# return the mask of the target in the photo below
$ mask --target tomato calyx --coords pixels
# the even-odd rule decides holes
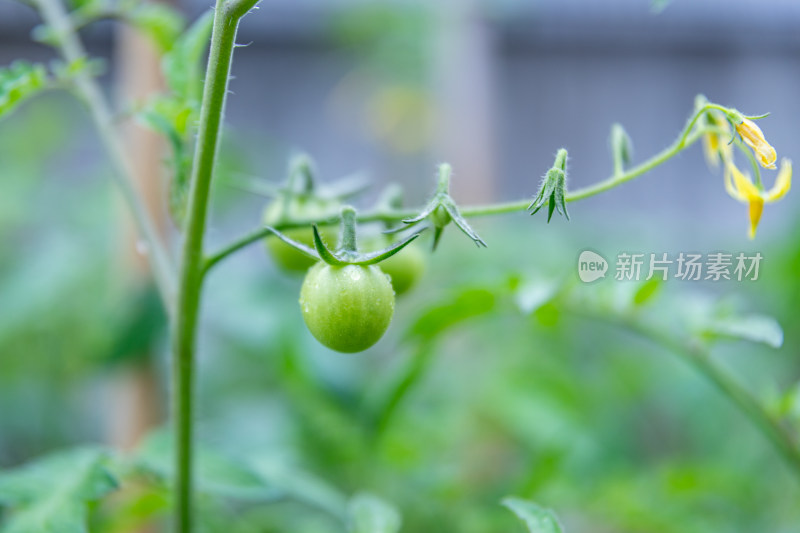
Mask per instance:
[[[385,233],[396,233],[416,225],[429,218],[434,229],[433,249],[435,250],[445,227],[452,222],[479,247],[487,247],[487,245],[469,224],[459,211],[457,205],[450,195],[449,191],[452,168],[448,163],[439,164],[437,189],[432,198],[417,216],[402,220],[404,225],[387,231]]]
[[[365,266],[377,264],[395,254],[419,237],[421,231],[413,234],[380,250],[367,253],[358,252],[356,241],[356,210],[349,206],[344,206],[341,212],[341,230],[339,247],[332,251],[321,237],[317,224],[312,225],[314,241],[314,249],[292,239],[271,226],[264,226],[277,237],[287,244],[310,257],[324,262],[333,266],[341,266],[352,265]]]

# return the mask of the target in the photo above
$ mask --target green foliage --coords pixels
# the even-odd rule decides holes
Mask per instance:
[[[164,56],[162,62],[162,68],[170,91],[182,101],[194,107],[198,107],[201,94],[202,71],[201,62],[207,49],[213,23],[213,13],[209,12],[202,15],[181,35],[177,38],[169,51]],[[176,128],[180,134],[185,133],[185,124],[181,124],[181,128]]]
[[[243,462],[227,456],[207,447],[198,446],[196,462],[197,466],[198,492],[211,496],[246,501],[270,501],[280,496],[279,488],[272,486]],[[167,433],[158,433],[149,437],[140,447],[135,460],[136,465],[158,475],[162,480],[172,482],[174,473],[172,439]]]
[[[710,338],[725,338],[750,341],[756,343],[762,343],[774,348],[780,348],[783,344],[783,330],[774,318],[760,315],[746,315],[742,316],[727,316],[713,317],[706,323],[701,325],[700,330],[701,334]]]
[[[532,502],[516,498],[510,497],[504,499],[502,503],[522,520],[527,527],[529,533],[563,533],[563,529],[558,519],[553,511],[542,507]]]
[[[185,23],[183,16],[175,9],[161,2],[137,2],[132,9],[125,11],[125,17],[130,23],[150,37],[162,53],[172,49],[184,29]]]
[[[16,61],[8,67],[0,68],[0,118],[10,113],[24,101],[51,87],[51,79],[44,65],[31,63],[23,61]]]
[[[155,96],[136,114],[140,121],[149,128],[162,134],[169,142],[172,153],[170,160],[171,177],[169,183],[169,209],[174,221],[180,226],[185,216],[192,159],[192,143],[197,121],[199,116],[202,79],[201,61],[207,49],[213,22],[213,13],[209,12],[198,18],[182,35],[171,40],[172,45],[164,55],[162,61],[162,69],[169,89],[169,93]]]
[[[108,456],[104,450],[86,448],[57,453],[22,467],[0,474],[0,504],[9,508],[11,513],[3,528],[3,533],[89,533],[87,525],[89,506],[117,488],[117,481],[108,468]]]

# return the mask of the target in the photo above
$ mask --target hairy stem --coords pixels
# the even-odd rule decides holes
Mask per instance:
[[[620,174],[611,177],[594,185],[568,193],[566,197],[566,202],[571,202],[587,198],[609,190],[640,176],[659,166],[678,154],[688,146],[699,140],[704,131],[697,131],[685,137],[683,136],[675,143],[644,162]]]
[[[172,335],[173,351],[173,409],[176,452],[175,457],[175,530],[180,533],[189,533],[192,529],[192,508],[193,392],[196,334],[205,264],[203,249],[211,182],[217,155],[236,32],[239,20],[254,5],[255,0],[247,2],[229,2],[218,0],[216,7],[191,178],[185,235],[180,266],[177,306]]]
[[[175,290],[174,270],[165,246],[160,238],[153,222],[145,207],[135,186],[127,155],[114,122],[110,104],[98,84],[90,74],[82,70],[75,75],[74,81],[75,89],[88,108],[93,122],[108,154],[113,168],[112,176],[130,210],[140,236],[146,243],[148,256],[154,278],[162,300],[169,314],[173,315],[173,301]],[[71,63],[84,61],[87,57],[84,47],[75,32],[68,13],[60,0],[35,0],[35,4],[45,22],[52,30],[57,42],[59,51],[65,61]]]
[[[587,198],[608,190],[642,175],[667,161],[698,140],[705,133],[718,130],[711,128],[702,128],[689,135],[681,134],[680,138],[671,146],[642,163],[621,174],[617,174],[595,185],[567,194],[566,201],[570,202]],[[210,256],[205,263],[206,271],[229,256],[247,246],[271,234],[271,229],[261,227],[255,229],[232,242]],[[526,211],[530,204],[530,198],[522,200],[481,206],[466,206],[460,209],[461,215],[468,218],[522,212]],[[355,218],[360,223],[374,222],[394,223],[419,215],[419,209],[395,209],[384,205],[371,211],[359,212]],[[334,225],[340,223],[341,215],[329,215],[322,218],[300,218],[284,221],[272,227],[280,231],[287,229],[317,225]],[[691,121],[687,127],[692,127],[695,121]]]

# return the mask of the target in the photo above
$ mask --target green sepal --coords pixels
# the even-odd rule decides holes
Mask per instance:
[[[541,183],[539,190],[531,203],[528,207],[531,215],[536,214],[540,209],[546,205],[548,206],[548,213],[547,222],[549,223],[555,210],[570,220],[566,205],[566,150],[561,149],[558,153],[553,167],[548,170]]]
[[[457,205],[449,193],[449,181],[451,169],[447,163],[439,166],[439,178],[436,191],[433,197],[425,207],[417,216],[402,220],[404,226],[387,230],[383,233],[396,233],[419,223],[429,217],[435,230],[433,244],[433,250],[437,248],[444,227],[452,221],[466,235],[479,247],[487,245],[471,227],[459,211]]]
[[[478,234],[473,230],[466,220],[460,213],[455,203],[449,197],[443,202],[442,206],[450,216],[457,227],[475,243],[479,247],[487,247],[486,242],[482,240]]]
[[[415,233],[396,243],[384,249],[366,254],[348,252],[340,253],[333,252],[327,247],[323,241],[316,225],[313,225],[314,242],[316,250],[316,255],[323,261],[330,265],[337,266],[355,265],[364,266],[376,264],[396,254],[403,248],[415,240],[421,233]],[[295,246],[294,241],[284,239],[284,242]]]
[[[320,260],[321,258],[319,254],[314,249],[296,241],[290,238],[276,229],[270,226],[264,226],[264,228],[272,232],[277,237],[285,243],[293,247],[299,251],[315,259]],[[319,234],[316,225],[313,226],[315,239],[319,237]]]

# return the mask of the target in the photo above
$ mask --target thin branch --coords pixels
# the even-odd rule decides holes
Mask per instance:
[[[708,347],[696,340],[680,338],[658,330],[632,318],[605,313],[596,313],[573,306],[569,306],[569,313],[612,324],[629,330],[658,344],[677,355],[697,370],[737,407],[769,441],[791,468],[800,481],[800,447],[796,441],[786,430],[757,400],[754,396],[726,371],[713,361]]]
[[[156,285],[168,314],[173,315],[175,285],[174,270],[165,246],[159,236],[151,217],[145,207],[135,186],[128,160],[123,144],[113,122],[113,115],[107,99],[93,77],[83,69],[75,74],[74,82],[76,90],[87,106],[100,138],[110,158],[114,171],[112,175],[121,193],[131,212],[137,228],[147,247],[147,252]],[[65,61],[70,64],[87,60],[87,55],[81,42],[73,30],[69,16],[61,0],[33,0],[45,22],[52,30],[59,50]]]

